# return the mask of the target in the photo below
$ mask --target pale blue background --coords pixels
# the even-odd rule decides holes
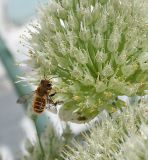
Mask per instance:
[[[48,2],[48,0],[7,0],[8,4],[7,8],[8,10],[8,15],[13,22],[18,24],[22,24],[22,23],[26,22],[27,19],[36,13],[36,10],[40,4],[44,3],[44,4]]]

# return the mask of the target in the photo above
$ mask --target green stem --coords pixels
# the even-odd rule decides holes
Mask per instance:
[[[38,140],[40,148],[42,155],[42,160],[44,160],[45,155],[43,147],[41,142],[40,135],[39,130],[38,132],[38,127],[36,118],[34,119],[33,119],[35,126]]]
[[[19,76],[23,76],[23,74],[22,70],[20,70],[15,63],[14,57],[13,57],[11,53],[8,49],[3,40],[1,36],[0,37],[0,59],[1,59],[4,66],[13,85],[19,97],[20,96],[25,95],[27,93],[32,92],[32,90],[29,84],[25,82],[21,83],[22,84],[18,83],[14,83],[19,79],[17,79],[17,75]],[[42,119],[37,121],[37,119],[35,120],[36,130],[38,134],[38,138],[39,136],[44,131],[42,130],[41,130],[43,122],[44,122],[44,121],[43,117]],[[25,105],[24,104],[24,108],[27,109],[27,106]],[[26,86],[24,87],[21,86]]]
[[[18,80],[17,75],[22,76],[23,76],[23,72],[17,67],[14,59],[12,55],[6,46],[4,42],[0,36],[0,59],[1,59],[4,66],[12,83],[17,92],[19,96],[21,96],[32,91],[30,86],[26,82],[20,83],[22,84],[18,83],[14,83]],[[22,85],[24,86],[26,87],[22,87]]]

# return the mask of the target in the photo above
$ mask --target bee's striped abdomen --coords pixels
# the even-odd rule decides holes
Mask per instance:
[[[43,112],[45,108],[46,104],[46,99],[47,98],[43,97],[36,96],[34,100],[34,102],[33,106],[34,112],[39,113],[39,114]]]

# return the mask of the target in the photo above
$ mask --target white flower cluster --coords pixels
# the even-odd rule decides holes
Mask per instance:
[[[120,99],[118,105],[112,105],[116,97],[120,95],[132,96],[139,95],[145,95],[144,91],[148,89],[148,49],[147,44],[148,40],[147,19],[146,8],[148,11],[148,4],[147,0],[83,0],[56,0],[51,2],[40,10],[39,25],[34,27],[36,32],[30,31],[31,38],[28,40],[31,47],[30,55],[35,62],[37,71],[39,76],[36,78],[41,77],[45,74],[49,77],[52,75],[56,75],[62,81],[58,84],[54,84],[57,88],[58,95],[57,93],[57,98],[65,102],[64,103],[61,114],[70,111],[71,113],[70,117],[74,117],[82,122],[85,120],[89,121],[104,109],[107,109],[110,113],[114,110],[119,109],[125,105]],[[60,99],[60,94],[63,97]]]
[[[148,114],[148,97],[147,99],[139,104],[138,103],[131,106],[130,106],[122,112],[114,113],[114,115],[103,121],[97,124],[94,128],[90,130],[90,135],[85,134],[85,144],[83,147],[80,143],[76,144],[76,148],[75,149],[71,148],[71,149],[68,153],[67,151],[67,156],[66,160],[87,160],[85,159],[94,160],[147,160],[148,154],[147,150],[148,148],[148,118],[147,120]]]

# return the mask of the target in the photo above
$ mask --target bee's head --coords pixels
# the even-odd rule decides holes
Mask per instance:
[[[46,80],[41,80],[40,85],[45,88],[49,90],[52,89],[52,85],[51,81],[44,79]]]

